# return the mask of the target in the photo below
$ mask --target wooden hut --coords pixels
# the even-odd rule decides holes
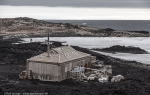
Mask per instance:
[[[69,46],[60,46],[62,47],[52,48],[50,51],[49,57],[48,58],[47,52],[41,54],[33,57],[29,59],[27,59],[27,71],[30,70],[32,71],[33,79],[38,79],[44,81],[61,81],[67,79],[67,72],[70,71],[76,66],[90,67],[92,61],[96,60],[96,57],[89,54],[78,51],[73,48]]]

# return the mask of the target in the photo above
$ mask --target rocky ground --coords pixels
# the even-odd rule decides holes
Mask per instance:
[[[25,70],[26,60],[26,59],[31,57],[31,56],[39,54],[46,51],[46,46],[42,44],[40,48],[39,49],[40,43],[17,44],[12,44],[10,43],[15,41],[11,40],[0,40],[0,95],[13,95],[13,92],[14,93],[20,93],[20,94],[21,95],[51,95],[149,95],[150,93],[150,70],[148,65],[144,65],[140,63],[133,61],[128,61],[110,57],[101,54],[95,53],[87,49],[74,46],[72,47],[83,52],[89,53],[97,57],[98,60],[104,61],[105,64],[109,64],[112,65],[113,75],[122,74],[125,78],[125,79],[117,83],[113,83],[109,82],[107,83],[91,82],[83,83],[85,82],[74,82],[70,80],[66,80],[59,83],[57,82],[44,82],[36,80],[20,80],[18,76],[21,71]],[[19,95],[19,94],[14,94],[15,95]]]
[[[139,54],[148,54],[149,52],[142,49],[138,47],[129,46],[125,46],[115,45],[116,46],[112,46],[107,48],[103,48],[101,49],[97,48],[93,49],[93,50],[105,52],[116,53],[117,52],[126,53]]]
[[[116,30],[109,28],[104,29],[88,27],[83,25],[75,25],[67,23],[54,23],[41,20],[34,19],[25,17],[21,17],[19,18],[14,18],[0,19],[0,36],[4,36],[4,39],[13,38],[33,36],[43,36],[47,35],[47,32],[51,32],[51,36],[64,37],[68,37],[72,36],[74,37],[79,36],[77,37],[84,36],[89,37],[87,36],[94,37],[149,37],[149,32],[147,31],[124,31]]]

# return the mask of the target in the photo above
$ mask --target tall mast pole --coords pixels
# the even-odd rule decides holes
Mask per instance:
[[[50,34],[48,32],[48,39],[47,50],[48,56],[46,57],[50,57],[50,43],[49,38]]]

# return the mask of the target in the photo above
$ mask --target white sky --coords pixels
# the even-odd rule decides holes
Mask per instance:
[[[150,20],[150,8],[96,8],[88,7],[90,8],[82,7],[79,8],[75,7],[55,7],[37,6],[16,6],[4,5],[0,5],[0,18],[6,18],[23,17],[29,17],[39,19],[59,20]]]

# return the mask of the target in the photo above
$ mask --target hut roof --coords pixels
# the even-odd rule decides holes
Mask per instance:
[[[47,52],[41,54],[33,57],[27,60],[30,61],[42,62],[49,63],[61,63],[77,59],[89,56],[92,56],[89,54],[78,51],[73,48],[69,46],[60,46],[62,47],[52,48],[50,51],[50,57],[47,57]]]

